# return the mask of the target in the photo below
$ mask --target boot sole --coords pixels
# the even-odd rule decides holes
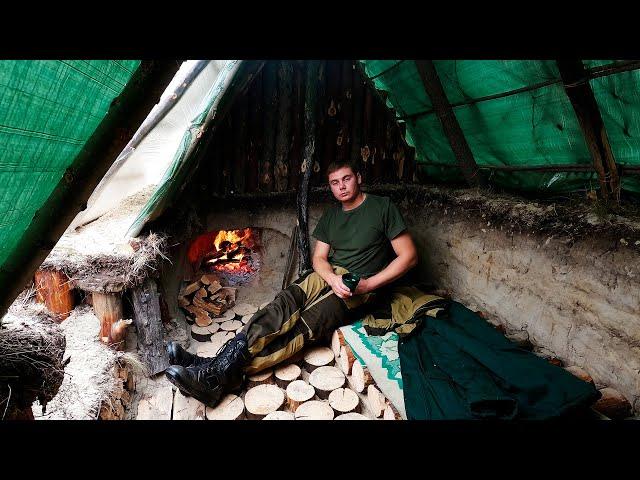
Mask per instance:
[[[201,402],[210,408],[214,408],[219,402],[221,395],[217,395],[213,398],[205,392],[188,392],[188,387],[181,382],[179,377],[173,375],[172,372],[166,372],[166,376],[170,382],[174,385],[180,390],[183,395],[192,397]]]

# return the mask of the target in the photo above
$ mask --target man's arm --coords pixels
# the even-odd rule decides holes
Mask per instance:
[[[330,245],[317,239],[312,260],[314,271],[319,275],[329,284],[336,295],[341,298],[346,298],[352,296],[352,294],[348,287],[343,283],[340,275],[336,275],[333,271],[333,269],[328,261],[328,256],[330,249]]]
[[[361,279],[355,292],[356,295],[361,294],[368,293],[388,284],[404,275],[408,271],[418,264],[418,259],[417,251],[409,233],[406,230],[390,241],[397,256],[387,267],[375,275],[366,279]]]

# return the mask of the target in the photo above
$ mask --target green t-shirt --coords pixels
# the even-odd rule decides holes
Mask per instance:
[[[341,266],[352,272],[367,276],[374,275],[386,267],[396,256],[391,245],[390,241],[406,229],[404,219],[395,204],[387,197],[383,197],[367,193],[364,201],[357,208],[343,212],[341,204],[330,207],[323,213],[312,235],[317,239],[332,246],[328,258],[330,264]]]

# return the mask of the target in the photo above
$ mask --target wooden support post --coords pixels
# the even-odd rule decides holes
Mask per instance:
[[[106,293],[92,292],[92,300],[94,312],[100,321],[101,327],[99,337],[103,343],[109,343],[109,338],[111,334],[111,328],[117,321],[123,319],[123,311],[121,293]]]
[[[132,300],[134,311],[134,323],[136,327],[138,338],[138,343],[143,363],[148,366],[150,375],[155,375],[165,370],[169,365],[169,359],[163,344],[163,332],[158,291],[155,280],[147,278],[142,285],[132,291]]]
[[[352,64],[352,85],[353,122],[353,126],[351,130],[351,152],[350,157],[351,161],[360,167],[361,165],[361,146],[363,119],[363,106],[364,82],[358,70]]]
[[[415,64],[423,84],[426,93],[431,100],[434,110],[443,127],[444,132],[461,169],[464,177],[468,184],[473,187],[485,186],[485,181],[480,172],[474,158],[470,148],[445,93],[434,65],[432,61],[428,60],[416,60]]]
[[[322,185],[321,176],[317,173],[321,172],[320,163],[324,155],[325,144],[324,139],[326,137],[327,121],[327,109],[323,108],[325,104],[327,95],[327,61],[319,61],[319,65],[317,73],[317,77],[313,79],[313,83],[316,89],[314,110],[316,111],[315,116],[315,135],[314,156],[312,164],[311,180],[311,184],[316,185]]]
[[[36,291],[36,297],[37,301],[46,305],[47,309],[51,312],[58,322],[62,322],[67,318],[74,307],[74,300],[73,291],[68,277],[63,272],[54,270],[37,270],[34,276]]]
[[[276,141],[276,151],[274,173],[275,191],[282,192],[287,189],[288,181],[288,173],[290,142],[291,120],[292,116],[291,111],[291,105],[293,70],[291,62],[285,61],[281,61],[278,70],[278,125]]]
[[[232,116],[233,125],[234,163],[231,169],[232,173],[232,181],[234,193],[245,193],[245,185],[247,158],[248,141],[247,140],[247,134],[248,94],[240,94],[233,107]]]
[[[592,90],[587,78],[588,74],[581,60],[556,60],[557,65],[563,82],[565,91],[572,105],[577,117],[599,179],[601,196],[605,201],[611,198],[619,204],[620,188],[620,182],[614,157],[609,144],[608,138],[600,112]]]
[[[260,171],[260,159],[262,155],[263,135],[263,108],[262,71],[260,71],[254,82],[250,86],[248,94],[249,102],[249,124],[248,128],[249,132],[248,160],[247,165],[246,192],[253,192],[258,191]]]
[[[341,114],[338,109],[341,95],[340,86],[342,76],[341,75],[342,61],[331,60],[327,62],[327,68],[326,72],[327,80],[327,98],[323,105],[324,109],[323,115],[326,117],[326,130],[324,139],[323,139],[325,147],[320,163],[320,174],[325,175],[328,165],[336,159],[337,149],[338,128],[339,118]]]
[[[293,86],[293,104],[292,108],[293,112],[291,143],[291,148],[289,160],[289,175],[288,190],[297,190],[300,179],[300,167],[302,159],[304,143],[303,142],[304,102],[304,62],[299,61],[294,63]]]
[[[305,115],[304,132],[305,138],[303,162],[301,168],[302,176],[298,190],[297,199],[298,223],[298,242],[299,256],[298,271],[299,275],[312,268],[311,260],[308,221],[308,197],[310,180],[315,157],[314,153],[315,149],[316,127],[315,123],[316,107],[317,80],[320,66],[318,61],[307,61],[305,88]]]
[[[339,115],[338,135],[336,140],[337,148],[336,160],[340,161],[344,161],[349,159],[353,109],[352,103],[353,93],[353,70],[352,61],[346,60],[342,62],[341,97],[338,107]]]
[[[277,63],[274,61],[268,61],[263,68],[263,87],[264,109],[263,148],[263,152],[261,164],[260,183],[261,191],[272,192],[274,187],[274,171],[276,128],[278,100],[277,89]]]

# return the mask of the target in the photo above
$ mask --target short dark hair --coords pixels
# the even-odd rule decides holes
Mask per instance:
[[[359,173],[359,169],[355,162],[353,162],[346,160],[341,161],[334,161],[329,164],[327,168],[326,175],[328,176],[332,173],[340,169],[345,167],[350,168],[353,172],[355,174]]]

